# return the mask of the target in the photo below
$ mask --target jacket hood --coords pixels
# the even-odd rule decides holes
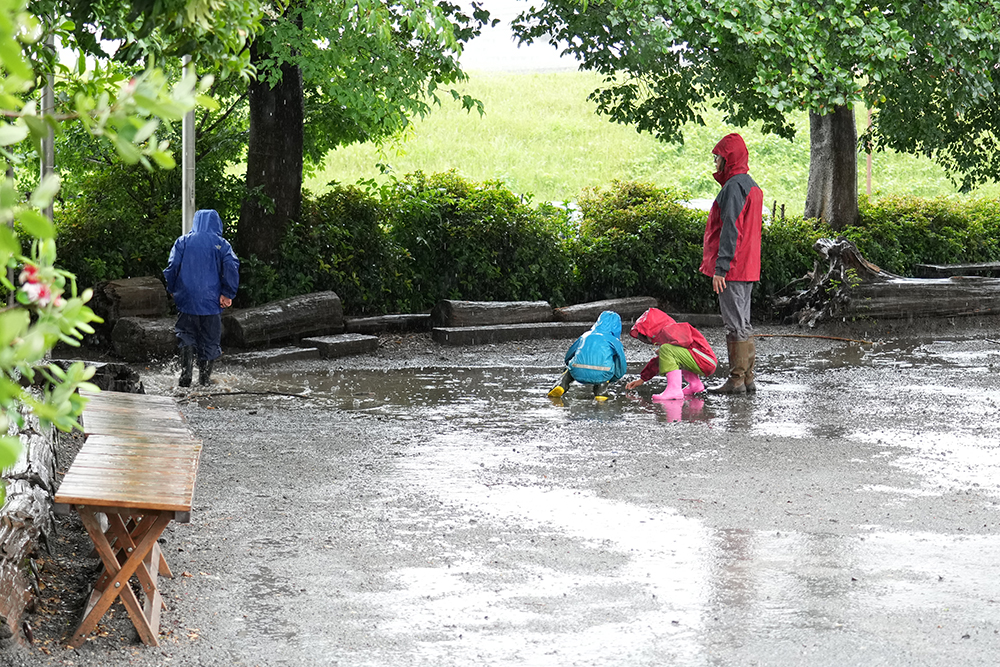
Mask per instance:
[[[620,315],[613,311],[603,311],[600,315],[597,321],[591,329],[592,331],[620,339],[622,328],[622,323]]]
[[[648,336],[655,344],[658,335],[665,327],[676,323],[674,319],[664,312],[656,308],[650,308],[641,315],[635,322],[630,331],[630,335],[636,339],[640,335]]]
[[[221,218],[215,209],[203,209],[195,212],[192,224],[192,232],[197,233],[207,233],[221,236],[223,231]]]
[[[739,174],[745,174],[749,172],[748,163],[748,150],[742,136],[736,133],[731,133],[722,138],[713,149],[712,153],[721,156],[726,161],[723,170],[715,172],[713,176],[720,185],[724,185],[732,176]]]

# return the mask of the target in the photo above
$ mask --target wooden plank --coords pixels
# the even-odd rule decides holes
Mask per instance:
[[[76,507],[83,506],[94,506],[98,503],[103,507],[114,508],[133,509],[137,506],[134,493],[127,490],[119,493],[111,492],[90,495],[86,494],[68,494],[64,496],[62,502]],[[180,497],[163,496],[161,497],[152,497],[141,502],[142,509],[149,511],[166,511],[180,513],[191,511],[191,504],[188,496]]]
[[[124,392],[104,391],[97,392],[86,390],[80,390],[80,395],[87,398],[92,402],[87,405],[98,405],[102,404],[119,405],[123,404],[134,405],[154,405],[159,404],[176,407],[176,402],[172,397],[147,394],[137,394]]]
[[[590,329],[594,322],[546,322],[485,326],[439,327],[432,329],[432,340],[443,345],[476,345],[509,341],[545,338],[551,339],[576,338]]]
[[[67,484],[68,488],[57,497],[59,502],[80,502],[79,497],[84,497],[90,503],[112,498],[120,498],[123,494],[130,493],[134,496],[134,508],[139,509],[146,509],[149,504],[168,501],[181,503],[185,506],[180,511],[185,511],[190,507],[195,483],[193,478],[180,482],[176,479],[166,480],[148,480],[139,482],[134,479],[114,478],[103,474],[89,476],[81,473]],[[78,496],[74,501],[73,496]]]
[[[159,433],[128,435],[116,434],[90,434],[87,438],[87,442],[96,445],[120,445],[145,446],[180,447],[195,444],[201,447],[202,441],[193,437],[188,432],[184,437],[180,437],[173,433]]]

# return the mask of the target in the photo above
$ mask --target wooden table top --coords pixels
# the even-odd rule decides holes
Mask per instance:
[[[202,443],[192,436],[173,399],[111,392],[87,393],[91,400],[83,414],[86,439],[60,486],[54,499],[55,503],[185,512],[190,513]]]

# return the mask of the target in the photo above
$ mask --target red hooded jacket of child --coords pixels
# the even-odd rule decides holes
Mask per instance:
[[[713,153],[725,159],[723,170],[712,174],[722,187],[711,208],[705,229],[703,245],[703,259],[699,270],[709,277],[720,275],[731,281],[753,282],[760,280],[760,264],[763,193],[748,172],[748,150],[740,134],[733,133],[724,137],[713,149]]]
[[[656,308],[650,308],[637,319],[629,332],[632,337],[637,338],[640,334],[648,337],[657,347],[663,344],[675,345],[689,350],[704,375],[708,376],[713,374],[717,366],[717,358],[708,342],[698,330],[688,323],[677,322],[666,313]],[[659,358],[654,356],[639,375],[644,382],[656,376],[659,371]]]

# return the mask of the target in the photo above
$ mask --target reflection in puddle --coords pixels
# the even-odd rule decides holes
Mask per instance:
[[[959,489],[978,487],[988,492],[1000,495],[1000,448],[995,434],[980,436],[957,432],[916,433],[903,431],[880,430],[873,433],[859,433],[854,435],[858,440],[874,443],[904,443],[912,453],[902,455],[894,459],[894,464],[917,473],[925,491],[941,494]]]
[[[497,485],[485,489],[474,473],[481,462],[474,453],[483,451],[467,442],[461,448],[440,437],[416,458],[401,462],[401,475],[448,505],[459,506],[480,524],[483,531],[500,536],[488,553],[448,554],[445,566],[403,569],[395,573],[402,590],[384,594],[384,606],[396,615],[387,629],[409,634],[415,622],[427,632],[444,627],[462,627],[463,639],[490,657],[508,656],[523,648],[526,638],[538,637],[552,659],[533,658],[530,664],[561,664],[595,655],[642,655],[646,649],[638,635],[670,638],[673,655],[698,654],[697,636],[708,594],[709,533],[700,523],[664,508],[649,509],[598,497],[589,491],[550,487]],[[513,552],[525,548],[508,543],[528,534],[559,541],[560,551],[571,554],[569,568],[563,558],[552,563],[523,560]],[[429,657],[450,650],[438,640],[424,644],[423,651]],[[635,598],[648,600],[638,610]],[[621,619],[615,620],[615,607],[621,607]]]

